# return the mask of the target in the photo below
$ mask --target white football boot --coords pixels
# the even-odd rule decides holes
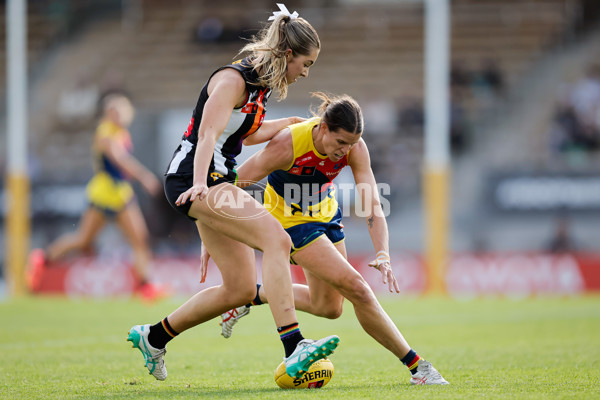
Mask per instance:
[[[240,307],[233,309],[225,313],[221,314],[222,322],[220,323],[222,330],[222,335],[225,339],[231,337],[233,328],[239,319],[249,314],[251,308],[245,305]]]
[[[423,359],[418,360],[417,372],[411,376],[410,383],[413,385],[447,385],[450,383],[444,379],[431,363]]]
[[[130,329],[127,341],[132,341],[132,347],[140,349],[145,360],[145,365],[148,369],[150,374],[154,376],[158,380],[165,380],[167,376],[167,372],[163,358],[166,353],[166,348],[161,349],[157,349],[150,345],[148,341],[148,337],[150,325],[136,325]]]
[[[332,335],[316,341],[309,339],[304,339],[298,343],[293,353],[288,357],[284,359],[287,374],[293,378],[298,378],[303,376],[308,370],[312,364],[321,359],[325,358],[329,355],[332,354],[337,347],[339,342],[339,337],[335,335]]]

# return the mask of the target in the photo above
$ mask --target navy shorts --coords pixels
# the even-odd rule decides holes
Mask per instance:
[[[286,231],[292,239],[292,246],[291,255],[314,242],[316,240],[324,234],[333,244],[337,244],[345,239],[345,235],[343,230],[342,217],[342,213],[339,207],[338,210],[334,217],[328,222],[316,222],[300,224],[286,229]]]

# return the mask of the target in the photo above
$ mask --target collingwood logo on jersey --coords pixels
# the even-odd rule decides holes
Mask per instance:
[[[213,180],[213,182],[219,180],[217,179],[222,178],[225,177],[221,174],[217,172],[211,172],[210,175]]]

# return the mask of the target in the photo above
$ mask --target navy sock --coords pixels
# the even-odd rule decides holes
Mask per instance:
[[[408,367],[411,373],[411,374],[415,374],[417,372],[418,362],[420,359],[419,355],[412,349],[401,359],[402,363]]]

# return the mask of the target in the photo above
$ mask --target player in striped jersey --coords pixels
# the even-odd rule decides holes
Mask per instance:
[[[303,338],[296,317],[290,272],[286,265],[291,243],[289,237],[278,222],[251,196],[236,186],[235,157],[240,153],[242,144],[260,143],[270,140],[274,134],[288,125],[302,120],[296,117],[265,121],[266,103],[273,89],[278,90],[280,99],[286,98],[288,85],[300,78],[308,76],[309,69],[317,59],[321,47],[317,33],[307,21],[279,5],[281,11],[272,16],[273,23],[265,28],[241,52],[251,53],[246,58],[218,69],[203,87],[188,127],[166,173],[165,192],[170,204],[178,211],[195,221],[203,243],[219,264],[223,284],[202,290],[163,320],[154,325],[137,325],[131,328],[128,339],[141,350],[150,373],[157,379],[162,380],[168,375],[163,360],[167,342],[182,332],[252,300],[256,291],[256,271],[254,249],[262,250],[263,254],[262,268],[264,284],[272,299],[271,310],[284,347],[286,370],[290,376],[301,377],[312,363],[332,353],[340,339],[335,335],[316,341]],[[223,204],[222,199],[235,199],[235,204]]]

